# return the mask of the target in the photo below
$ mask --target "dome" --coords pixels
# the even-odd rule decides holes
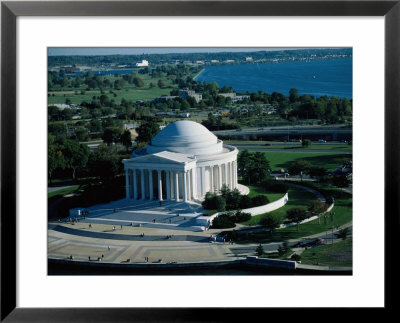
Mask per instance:
[[[222,142],[204,126],[196,122],[187,120],[172,122],[168,125],[156,135],[146,147],[147,153],[155,153],[163,151],[169,151],[192,155],[206,155],[220,153],[223,151]]]

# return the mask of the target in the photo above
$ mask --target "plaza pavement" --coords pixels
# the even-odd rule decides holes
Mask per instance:
[[[160,206],[158,202],[139,201],[135,204],[122,200],[113,203],[91,207],[87,216],[76,221],[69,221],[65,219],[58,221],[50,221],[48,225],[48,258],[66,259],[72,255],[74,260],[83,261],[97,261],[116,263],[123,263],[128,261],[132,263],[153,263],[219,261],[233,260],[255,254],[258,244],[249,244],[243,245],[226,242],[212,242],[210,238],[221,231],[217,229],[202,231],[197,226],[192,226],[194,219],[202,214],[202,208],[197,204],[165,202]],[[262,244],[265,251],[275,251],[282,242]],[[287,241],[291,244],[303,240],[304,238]],[[325,233],[313,235],[307,238],[317,238]],[[351,223],[341,227],[352,226]],[[241,228],[238,224],[236,229]]]
[[[102,262],[123,263],[129,259],[130,263],[140,263],[151,262],[181,262],[219,261],[236,259],[237,255],[230,250],[231,244],[214,242],[210,242],[210,236],[221,231],[219,230],[205,230],[196,224],[194,220],[205,212],[198,203],[180,203],[163,201],[160,206],[159,201],[137,201],[121,200],[112,203],[94,206],[84,209],[90,213],[76,220],[67,218],[49,222],[48,229],[48,258],[65,259],[72,255],[74,260],[89,261],[96,261],[100,258]]]
[[[114,232],[108,224],[93,224],[89,230],[88,223],[68,224],[50,223],[48,233],[48,258],[65,259],[72,255],[74,260],[86,261],[91,260],[97,261],[99,257],[105,262],[122,263],[129,259],[131,263],[146,263],[145,257],[149,258],[148,262],[157,262],[161,259],[162,263],[175,262],[189,262],[212,261],[231,260],[236,258],[235,253],[230,250],[231,245],[227,243],[210,243],[210,236],[213,230],[206,232],[196,232],[148,227],[117,227]],[[94,236],[89,236],[78,234],[78,232],[91,232]],[[100,236],[105,233],[108,237]],[[76,232],[67,230],[69,229],[76,230]]]

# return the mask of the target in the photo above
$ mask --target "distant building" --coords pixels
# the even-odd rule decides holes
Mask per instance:
[[[142,62],[140,63],[136,63],[137,68],[138,67],[142,67],[149,66],[149,62],[146,60],[142,60]]]
[[[246,61],[253,61],[253,58],[251,57],[246,57]]]
[[[247,99],[250,99],[250,96],[248,95],[243,95],[239,96],[235,93],[219,93],[218,95],[226,98],[230,98],[232,103],[234,103],[241,102]]]
[[[186,98],[191,97],[195,99],[196,103],[198,103],[202,101],[202,94],[195,93],[195,91],[187,89],[180,89],[178,92],[179,97],[183,98],[184,99],[188,99]]]
[[[123,126],[125,130],[135,129],[139,127],[139,124],[137,123],[131,123],[127,124],[124,124]]]

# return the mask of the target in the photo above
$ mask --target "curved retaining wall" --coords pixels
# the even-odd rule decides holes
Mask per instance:
[[[312,221],[316,219],[318,219],[318,217],[326,213],[331,211],[334,206],[334,203],[332,203],[328,208],[327,210],[323,212],[318,215],[310,217],[300,222],[300,224],[306,223]],[[279,228],[284,228],[296,225],[298,224],[294,222],[290,222],[292,223],[282,224],[281,224]]]
[[[244,209],[243,208],[242,212],[249,213],[253,216],[273,211],[285,205],[288,201],[288,193],[286,193],[283,197],[276,201],[269,203],[268,204],[252,208]],[[230,211],[222,211],[224,212],[219,212],[214,214],[210,216],[201,216],[197,218],[196,219],[196,224],[202,226],[209,227],[212,223],[212,222],[215,218],[215,217]]]
[[[285,205],[288,201],[288,193],[286,193],[283,197],[278,200],[265,205],[260,206],[246,209],[243,209],[242,212],[249,213],[253,216],[273,211]]]

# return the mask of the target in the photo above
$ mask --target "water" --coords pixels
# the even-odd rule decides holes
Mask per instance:
[[[225,85],[233,87],[235,91],[242,92],[256,92],[260,90],[268,93],[277,92],[288,95],[291,88],[297,88],[300,95],[305,94],[309,94],[316,97],[323,96],[335,96],[343,98],[352,98],[352,58],[346,58],[342,59],[338,59],[314,61],[303,61],[260,64],[226,65],[214,66],[208,66],[196,77],[196,81],[217,82],[220,87]]]

